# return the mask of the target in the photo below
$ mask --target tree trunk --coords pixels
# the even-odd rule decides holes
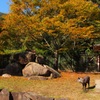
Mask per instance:
[[[98,55],[97,60],[98,72],[100,72],[100,55]]]
[[[54,68],[57,72],[58,70],[58,54],[57,49],[54,53]]]

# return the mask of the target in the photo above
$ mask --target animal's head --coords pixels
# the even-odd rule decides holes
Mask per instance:
[[[78,77],[77,81],[80,83],[83,83],[83,78]]]

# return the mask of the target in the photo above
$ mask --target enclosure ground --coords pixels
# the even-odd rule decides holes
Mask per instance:
[[[19,77],[15,76],[7,78],[0,77],[0,87],[1,89],[4,88],[8,89],[9,91],[20,92],[20,91],[23,92],[34,92],[45,96],[59,98],[66,98],[66,97],[70,99],[68,100],[99,100],[100,95],[100,91],[96,91],[96,88],[91,89],[84,91],[83,92],[82,86],[81,84],[77,82],[77,78],[79,77],[83,77],[87,75],[90,76],[91,80],[90,78],[90,87],[94,86],[95,84],[95,80],[96,80],[100,79],[100,74],[98,73],[99,74],[91,73],[82,73],[66,72],[61,72],[61,77],[59,78],[47,80],[28,80],[27,78],[23,77]]]

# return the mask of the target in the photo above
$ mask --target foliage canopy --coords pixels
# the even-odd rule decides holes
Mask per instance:
[[[32,49],[36,48],[45,50],[46,51],[48,50],[54,55],[55,59],[55,64],[57,67],[59,55],[63,52],[73,49],[75,49],[77,43],[78,45],[80,41],[86,39],[91,39],[100,38],[100,10],[97,4],[94,4],[93,2],[85,0],[37,0],[11,0],[11,6],[10,4],[11,11],[7,16],[6,14],[5,19],[3,23],[3,27],[4,31],[0,33],[0,39],[1,45],[0,50],[4,52],[7,50],[24,50],[28,48]],[[78,47],[80,48],[79,44]]]

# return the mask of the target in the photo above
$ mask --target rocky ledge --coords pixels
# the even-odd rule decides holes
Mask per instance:
[[[6,89],[1,89],[0,94],[0,100],[70,100],[67,98],[57,98],[47,97],[40,95],[37,94],[32,92],[10,92]]]

